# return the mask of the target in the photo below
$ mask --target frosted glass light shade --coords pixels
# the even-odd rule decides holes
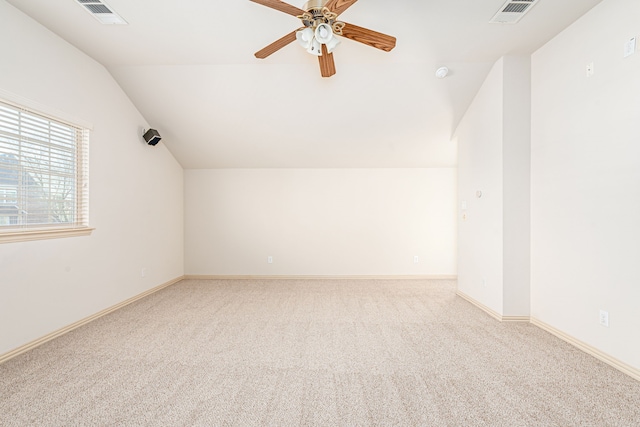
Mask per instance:
[[[323,44],[327,44],[333,37],[333,32],[331,26],[325,23],[321,23],[323,24],[318,25],[315,31],[315,37],[319,43]]]
[[[326,44],[328,53],[332,53],[336,46],[337,46],[341,43],[339,39],[336,37],[332,37],[332,39],[328,42]]]
[[[311,46],[314,37],[314,33],[312,29],[308,27],[303,29],[296,32],[296,38],[300,45],[304,47],[305,49],[309,49]]]

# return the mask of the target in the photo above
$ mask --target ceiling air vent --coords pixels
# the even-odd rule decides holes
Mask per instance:
[[[76,0],[84,9],[100,22],[103,24],[128,24],[125,20],[117,14],[104,2],[100,0]]]
[[[526,13],[530,11],[533,6],[539,0],[509,0],[501,6],[499,10],[490,21],[490,23],[506,23],[513,24],[518,22]]]

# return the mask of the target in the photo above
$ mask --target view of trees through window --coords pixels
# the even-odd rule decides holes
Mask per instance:
[[[78,223],[81,184],[83,185],[79,168],[82,164],[78,158],[83,138],[83,129],[64,124],[8,104],[0,103],[0,228],[18,228],[54,225],[72,225]]]

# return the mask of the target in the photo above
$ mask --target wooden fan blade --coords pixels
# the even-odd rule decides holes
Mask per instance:
[[[329,53],[325,44],[322,44],[322,56],[318,56],[319,60],[321,73],[322,77],[330,77],[336,73],[334,58],[332,53]]]
[[[342,36],[387,52],[391,51],[396,45],[396,38],[392,36],[387,35],[351,24],[346,23],[342,31]]]
[[[325,5],[330,11],[336,13],[338,16],[342,13],[355,3],[358,0],[329,0]]]
[[[291,33],[288,34],[267,46],[261,50],[255,53],[255,58],[263,59],[267,57],[287,45],[296,40],[296,35],[297,29]]]
[[[297,17],[305,13],[305,11],[282,1],[278,0],[249,0],[251,1],[283,12]]]

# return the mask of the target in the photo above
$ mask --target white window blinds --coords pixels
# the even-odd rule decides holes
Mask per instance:
[[[79,228],[88,226],[88,144],[89,130],[81,127],[61,121],[4,101],[0,101],[0,233],[45,228]]]

